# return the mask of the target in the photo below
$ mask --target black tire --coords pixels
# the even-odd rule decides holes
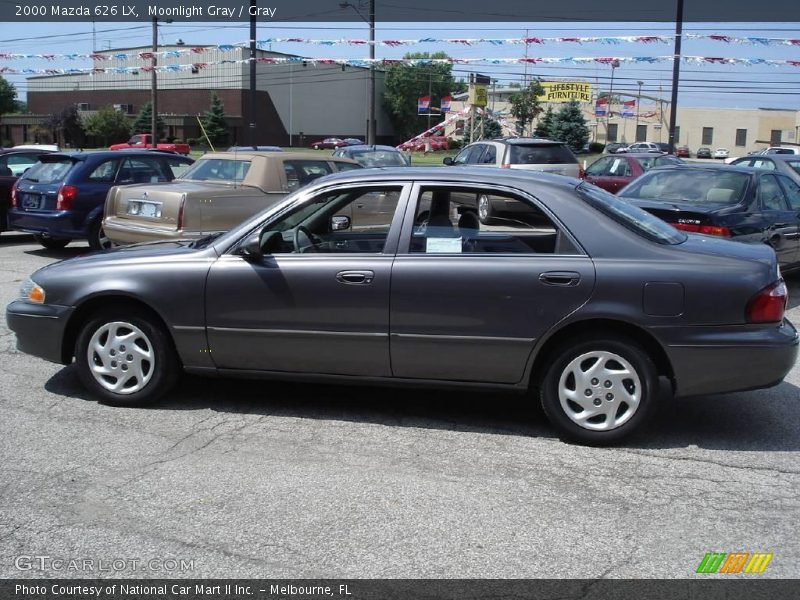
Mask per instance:
[[[103,403],[114,406],[135,407],[154,403],[174,386],[179,376],[180,364],[171,339],[156,318],[146,311],[135,308],[115,309],[100,310],[83,325],[76,341],[75,355],[78,374],[84,386]],[[108,389],[98,381],[91,368],[88,354],[89,344],[96,333],[115,323],[125,324],[115,330],[121,333],[133,331],[129,326],[138,329],[144,338],[138,336],[135,344],[140,349],[149,349],[151,357],[148,368],[144,365],[140,371],[145,374],[139,381],[140,389],[136,389],[137,366],[129,359],[140,355],[137,351],[125,346],[126,341],[111,350],[116,356],[116,361],[107,355],[105,361],[95,351],[92,364],[115,369],[112,373],[103,379],[109,386],[120,379],[127,384],[130,391],[123,390],[119,392]],[[125,360],[132,365],[123,372]],[[106,335],[105,344],[110,346],[110,339]],[[98,339],[102,342],[102,334]]]
[[[573,338],[554,352],[538,387],[542,407],[548,419],[563,439],[588,445],[601,446],[617,443],[643,426],[653,414],[658,396],[658,374],[653,361],[644,349],[632,339],[611,334],[602,334],[597,337]],[[587,389],[580,389],[580,383],[575,378],[575,364],[582,373],[584,368],[593,365],[595,360],[600,363],[599,379],[593,377],[586,382]],[[635,377],[614,374],[607,380],[602,376],[624,365],[614,360],[613,356],[619,357],[631,367]],[[606,414],[590,417],[582,426],[575,420],[583,411],[594,412],[595,407],[599,411],[616,411],[614,415]],[[569,388],[575,388],[577,397],[591,390],[592,394],[579,401],[589,403],[586,408],[566,398]],[[626,401],[637,396],[639,401],[635,408]],[[560,393],[562,374],[564,378],[564,404]],[[584,363],[574,363],[580,356],[588,355]],[[620,420],[620,425],[607,424],[609,419]],[[610,428],[604,430],[592,429],[605,426]],[[610,389],[605,386],[611,382]]]
[[[65,248],[72,240],[68,238],[56,238],[43,234],[35,234],[34,239],[45,248],[51,250],[57,250]]]
[[[98,218],[91,226],[89,230],[88,241],[90,248],[95,251],[103,250],[111,248],[115,246],[105,235],[102,226],[102,220]]]

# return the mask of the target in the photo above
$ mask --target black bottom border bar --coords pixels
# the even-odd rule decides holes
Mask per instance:
[[[257,579],[151,580],[143,579],[0,579],[0,598],[34,600],[84,600],[91,598],[106,600],[331,600],[574,600],[790,600],[800,598],[800,580],[783,580],[714,576],[714,579],[654,580],[549,580],[542,579],[510,580],[451,579],[447,580],[405,579],[381,580],[353,579]]]

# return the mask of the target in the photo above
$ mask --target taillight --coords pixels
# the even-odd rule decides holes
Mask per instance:
[[[179,231],[183,229],[184,217],[186,198],[186,194],[183,194],[182,196],[178,214],[177,223],[177,230]]]
[[[12,208],[16,208],[18,203],[17,198],[17,183],[15,182],[11,190],[11,204]]]
[[[585,179],[586,175],[584,168],[580,167],[579,166],[579,171],[578,178],[581,179]]]
[[[77,195],[78,189],[74,186],[66,185],[62,185],[58,192],[56,206],[56,210],[68,210],[72,208],[72,204]]]
[[[749,300],[746,309],[746,320],[750,323],[765,323],[782,322],[788,299],[788,292],[784,281],[781,279],[758,292],[754,297]]]
[[[672,223],[671,225],[675,228],[683,231],[725,237],[731,237],[731,232],[727,227],[706,225],[702,225],[687,223]]]
[[[502,163],[500,168],[510,169],[511,167],[511,165],[507,163],[504,163],[503,165]]]

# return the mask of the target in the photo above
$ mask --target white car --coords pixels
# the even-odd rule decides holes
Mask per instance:
[[[782,146],[778,147],[770,147],[763,151],[763,154],[787,154],[800,155],[800,147],[787,147]]]
[[[713,158],[718,159],[725,159],[729,157],[729,150],[725,148],[718,148],[714,151],[713,156]]]
[[[37,150],[53,152],[60,152],[60,147],[56,144],[23,144],[21,145],[16,145],[11,149],[18,150]]]
[[[655,153],[661,153],[661,148],[657,144],[649,142],[640,142],[629,145],[625,150],[621,149],[616,152],[637,153],[646,153],[650,152]]]

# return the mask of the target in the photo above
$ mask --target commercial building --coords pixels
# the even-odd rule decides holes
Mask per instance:
[[[255,116],[256,144],[267,144],[304,146],[316,139],[331,136],[364,138],[366,134],[369,68],[315,63],[293,55],[258,50],[257,59],[292,59],[282,64],[257,63],[256,68]],[[223,101],[231,132],[230,142],[248,143],[250,107],[248,48],[193,47],[181,44],[159,46],[158,66],[172,66],[174,70],[158,72],[158,111],[166,125],[168,137],[184,140],[201,137],[197,116],[208,110],[212,92],[216,92]],[[105,50],[100,53],[108,59],[96,59],[93,64],[99,72],[35,76],[27,79],[29,114],[4,116],[0,136],[15,143],[31,142],[48,116],[74,104],[82,115],[88,115],[108,104],[134,117],[151,98],[150,47]],[[393,140],[393,130],[380,102],[383,92],[383,71],[376,71],[376,130],[379,143]],[[114,68],[131,70],[125,73],[108,71]]]

